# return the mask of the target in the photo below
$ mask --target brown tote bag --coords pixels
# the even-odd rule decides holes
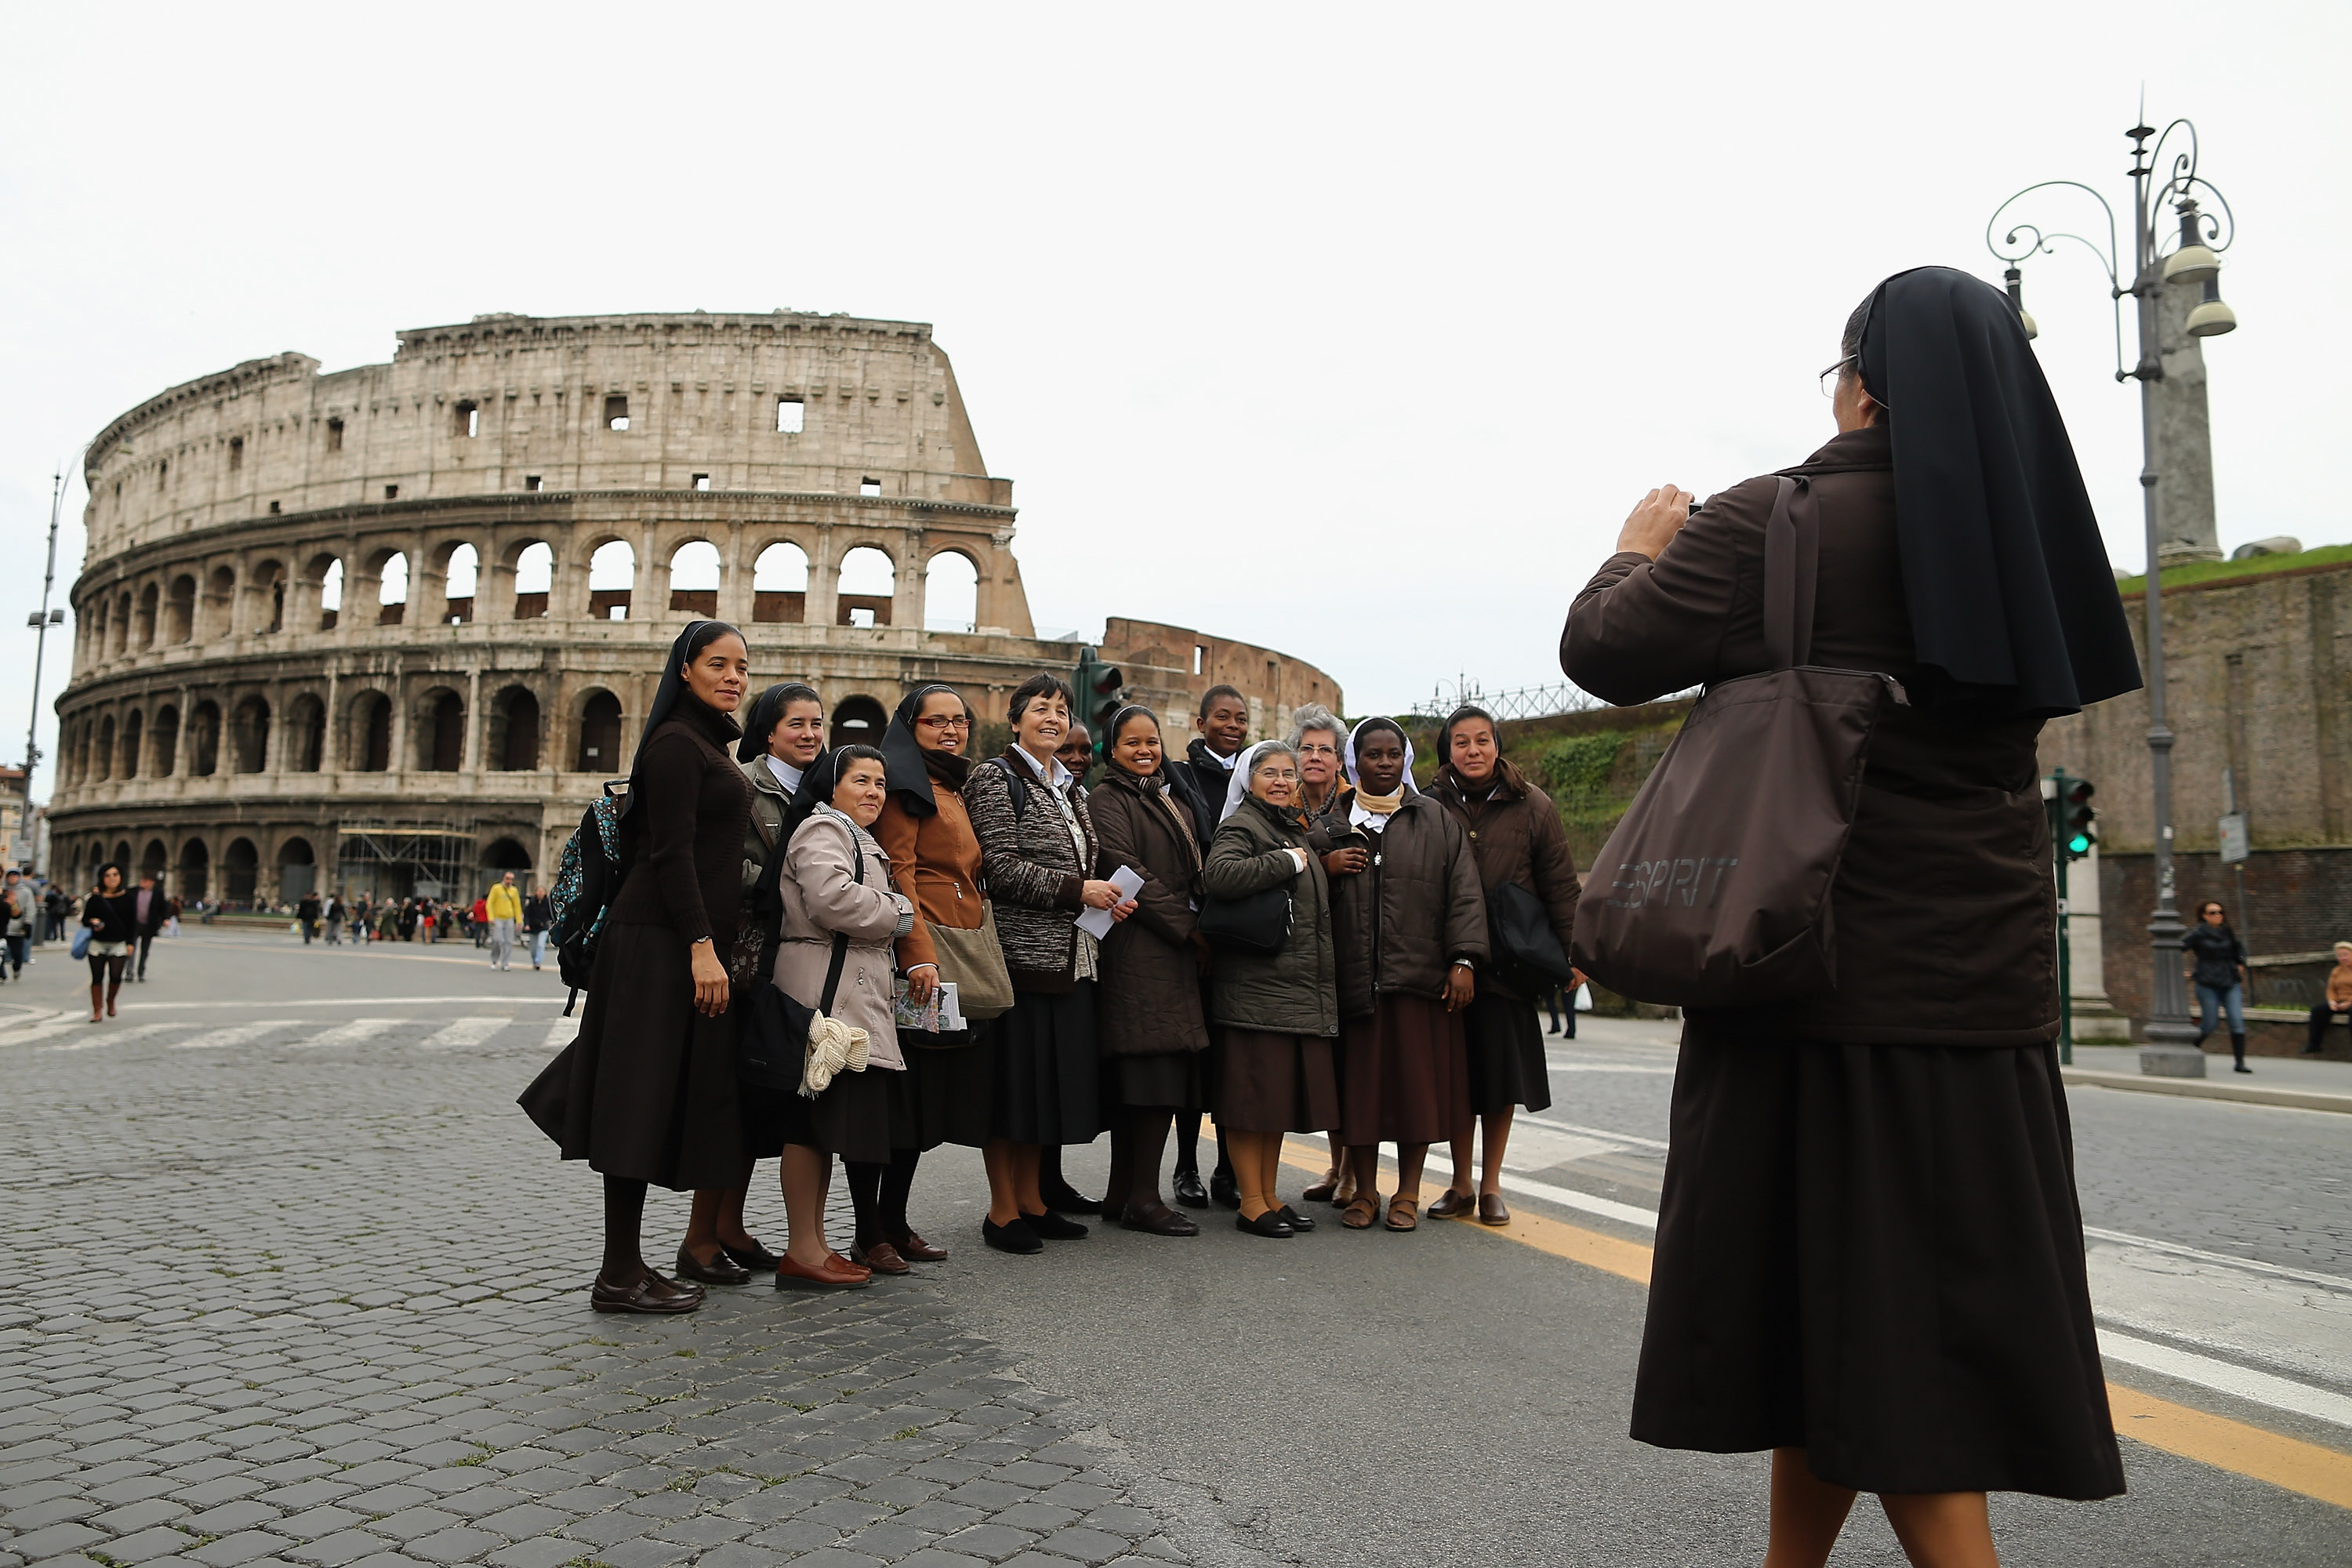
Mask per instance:
[[[1818,562],[1818,521],[1812,505],[1791,507],[1801,482],[1783,476],[1766,531],[1764,611],[1769,670],[1709,687],[1595,861],[1595,877],[1609,877],[1605,898],[1584,898],[1572,939],[1576,965],[1625,997],[1692,1008],[1743,1007],[1794,1001],[1835,988],[1836,950],[1831,891],[1851,829],[1872,734],[1886,701],[1908,705],[1901,685],[1885,673],[1808,667]]]
[[[927,926],[938,961],[940,980],[957,984],[959,1011],[968,1019],[983,1022],[1011,1010],[1015,1000],[1008,969],[1001,949],[992,912],[992,901],[983,901],[983,925],[969,931],[929,921]]]

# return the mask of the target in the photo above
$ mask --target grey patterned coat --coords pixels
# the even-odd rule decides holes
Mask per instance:
[[[999,940],[1015,992],[1067,993],[1076,985],[1078,933],[1073,921],[1083,909],[1082,889],[1100,850],[1083,786],[1068,783],[1060,792],[1073,808],[1087,847],[1081,859],[1065,817],[1034,772],[1010,752],[972,767],[961,795],[982,853],[982,872],[993,907]],[[1024,792],[1023,804],[1015,810],[1014,790]]]

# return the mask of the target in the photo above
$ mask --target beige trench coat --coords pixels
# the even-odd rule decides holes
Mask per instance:
[[[773,983],[794,999],[813,1007],[820,1002],[835,932],[850,938],[831,1016],[868,1032],[870,1066],[898,1070],[905,1068],[893,1022],[896,937],[911,919],[911,906],[891,888],[888,860],[874,838],[833,807],[821,805],[794,833],[779,886],[783,906],[782,932],[773,972]],[[863,884],[853,879],[854,856],[865,861]]]

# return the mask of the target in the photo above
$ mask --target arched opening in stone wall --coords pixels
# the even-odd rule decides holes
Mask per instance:
[[[140,874],[161,881],[164,879],[168,867],[168,850],[161,838],[151,838],[142,852],[139,868]]]
[[[131,882],[131,847],[128,840],[117,840],[110,857],[111,861],[121,868],[126,887]]]
[[[672,612],[709,617],[717,616],[722,559],[715,543],[699,540],[682,544],[672,555],[669,564],[670,593],[668,607]]]
[[[515,595],[514,618],[520,620],[545,617],[550,612],[554,560],[552,547],[545,542],[533,542],[521,546],[513,555]]]
[[[861,546],[848,552],[842,561],[837,591],[836,625],[846,626],[874,627],[890,626],[896,568],[889,555],[874,546]]]
[[[255,588],[258,600],[256,609],[256,630],[266,633],[276,633],[284,630],[289,586],[288,575],[282,563],[272,560],[264,562],[257,568],[254,575]]]
[[[975,563],[962,552],[950,550],[933,554],[927,568],[924,590],[924,625],[927,630],[958,633],[971,633],[977,626],[978,569]]]
[[[258,878],[259,858],[257,850],[249,838],[238,837],[229,844],[223,855],[223,900],[232,907],[250,907],[255,900]]]
[[[479,573],[479,553],[472,543],[461,543],[450,551],[445,568],[443,621],[447,624],[461,624],[474,620]]]
[[[529,689],[517,684],[505,688],[492,698],[486,740],[488,755],[493,771],[532,771],[538,768],[541,745],[541,710],[536,697]]]
[[[194,576],[184,574],[173,579],[170,585],[165,615],[165,635],[168,642],[175,646],[192,641],[194,631],[197,585]]]
[[[380,565],[377,624],[381,626],[401,625],[404,621],[409,584],[408,560],[404,552],[394,552]]]
[[[86,718],[74,723],[68,747],[68,764],[77,783],[87,783],[90,778],[91,726]]]
[[[887,715],[879,701],[869,696],[858,695],[846,698],[834,708],[830,725],[830,744],[835,746],[856,743],[878,746],[887,721]]]
[[[234,771],[240,773],[258,773],[266,769],[271,714],[268,703],[258,696],[250,696],[239,703],[235,712],[232,729]]]
[[[99,721],[97,743],[94,752],[95,770],[92,776],[97,782],[104,782],[111,776],[116,733],[115,720],[111,714],[105,714]]]
[[[191,837],[183,844],[177,880],[181,898],[187,902],[200,901],[209,896],[209,853],[202,838]]]
[[[303,693],[290,702],[287,715],[285,742],[290,748],[286,763],[293,772],[316,773],[322,768],[326,721],[324,703],[316,694]]]
[[[144,724],[142,713],[135,708],[126,715],[123,723],[120,757],[121,776],[127,780],[136,778],[139,773]]]
[[[622,764],[620,751],[622,709],[618,698],[609,691],[599,690],[589,695],[582,707],[579,727],[579,749],[573,771],[617,776]]]
[[[192,712],[189,722],[190,773],[195,776],[211,776],[217,771],[221,721],[220,710],[215,702],[207,700],[198,703]]]
[[[141,593],[136,622],[136,644],[142,650],[154,647],[157,631],[160,596],[158,587],[151,582]]]
[[[212,640],[230,636],[234,629],[234,611],[236,580],[233,568],[224,565],[215,569],[211,574],[203,612],[205,640]]]
[[[624,620],[630,616],[635,563],[633,550],[625,541],[611,540],[597,547],[589,560],[590,618],[600,620]]]
[[[380,691],[363,691],[352,700],[349,712],[348,743],[343,753],[351,759],[350,765],[357,771],[380,773],[388,771],[391,758],[392,721],[393,715],[390,699]]]
[[[425,771],[455,773],[462,766],[466,714],[462,698],[454,690],[441,689],[425,695],[421,709],[418,763]]]
[[[153,774],[158,777],[171,777],[176,766],[180,727],[180,715],[176,706],[167,705],[158,710],[152,728]]]
[[[753,623],[758,624],[795,624],[804,621],[808,576],[808,557],[799,545],[781,541],[765,547],[755,559],[753,574]]]
[[[113,622],[116,653],[127,654],[131,649],[131,626],[133,605],[131,595],[126,591],[118,598]]]
[[[295,902],[317,889],[317,866],[315,851],[307,838],[296,837],[286,840],[279,849],[278,899]]]
[[[89,602],[83,624],[88,635],[86,652],[91,662],[101,660],[109,655],[108,625],[110,616],[110,603],[102,594]]]
[[[307,575],[310,580],[317,584],[319,618],[318,625],[320,630],[333,630],[339,623],[344,579],[342,561],[338,557],[321,554],[311,562]]]
[[[515,874],[518,889],[527,892],[531,885],[532,858],[520,842],[510,837],[500,837],[492,841],[484,851],[478,879],[484,889],[498,884],[508,872]]]

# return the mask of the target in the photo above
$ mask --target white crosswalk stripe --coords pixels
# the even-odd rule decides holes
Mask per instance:
[[[542,1049],[551,1052],[560,1052],[576,1038],[581,1022],[576,1018],[561,1018],[547,1026]]]
[[[79,1036],[60,1030],[64,1037],[44,1047],[52,1051],[72,1051],[113,1045],[158,1034],[192,1027],[186,1023],[151,1023],[125,1027],[95,1026],[85,1024]]]
[[[419,1043],[427,1049],[460,1048],[478,1045],[514,1021],[506,1016],[460,1017],[449,1023],[435,1034]]]
[[[340,1047],[363,1043],[407,1024],[409,1020],[392,1017],[362,1017],[325,1030],[315,1036],[289,1042],[293,1047],[302,1048]]]
[[[279,1020],[222,1026],[208,1030],[184,1040],[173,1042],[170,1048],[176,1049],[218,1048],[245,1043],[278,1029],[304,1022],[299,1020]]]

